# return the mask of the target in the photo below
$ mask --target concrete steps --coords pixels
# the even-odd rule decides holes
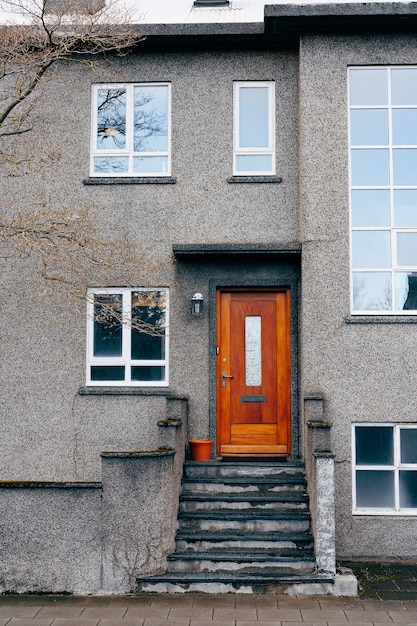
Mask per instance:
[[[214,461],[199,463],[187,461],[185,465],[179,509],[175,552],[167,558],[167,570],[164,574],[138,579],[138,591],[175,592],[197,591],[211,593],[234,592],[239,593],[281,591],[293,586],[297,588],[307,585],[310,593],[326,593],[333,579],[316,574],[314,550],[304,469],[300,462],[234,462]]]

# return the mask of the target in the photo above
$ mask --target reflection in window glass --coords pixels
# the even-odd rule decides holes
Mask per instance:
[[[389,268],[391,263],[390,240],[390,235],[389,231],[373,231],[365,230],[363,231],[354,231],[352,241],[352,256],[354,268]]]
[[[352,184],[355,186],[381,186],[389,184],[389,151],[382,149],[359,149],[351,151],[351,168]]]
[[[375,470],[371,471],[361,470],[356,472],[356,503],[358,508],[384,508],[393,509],[395,504],[394,493],[394,471]]]
[[[417,227],[417,189],[407,189],[403,190],[394,190],[394,225],[397,227]]]
[[[417,68],[393,68],[391,71],[392,97],[392,105],[412,105],[417,106]]]
[[[132,305],[131,314],[132,322],[131,345],[131,359],[161,360],[165,358],[165,292],[132,292]]]
[[[393,179],[394,185],[406,186],[413,185],[417,186],[417,149],[393,149]]]
[[[356,227],[367,226],[390,226],[390,197],[389,190],[377,190],[373,189],[369,190],[353,190],[351,197],[352,219],[352,226]]]
[[[386,272],[354,272],[353,277],[353,302],[355,310],[372,311],[381,311],[392,309],[391,296],[391,275]]]
[[[393,145],[417,145],[417,109],[394,109],[392,112],[392,125]]]
[[[268,103],[269,97],[268,88],[264,87],[241,87],[240,91],[239,106],[239,143],[241,148],[250,147],[267,147],[269,140],[269,129],[268,124],[269,120],[268,109]]]
[[[417,266],[417,232],[398,232],[397,235],[397,260],[398,266]]]
[[[401,463],[410,463],[417,464],[417,428],[403,428],[400,432],[401,459]],[[417,479],[417,475],[414,475],[416,480]]]
[[[134,152],[156,152],[168,150],[168,86],[164,85],[154,86],[147,86],[134,87]]]
[[[358,427],[356,431],[356,461],[357,465],[383,465],[392,464],[394,460],[393,431],[392,427],[385,427],[371,426],[369,427]]]
[[[417,310],[417,273],[396,272],[395,275],[396,303],[396,310]]]
[[[126,145],[126,89],[99,89],[97,99],[97,148],[104,150],[117,150],[124,149]]]
[[[349,74],[350,90],[350,105],[386,105],[388,101],[387,76],[387,69],[352,69]]]
[[[351,145],[384,145],[388,144],[388,111],[384,109],[354,109],[351,113],[350,123],[351,141]]]
[[[97,295],[94,299],[94,356],[120,356],[122,353],[122,327],[121,323],[122,305],[122,299],[120,295]]]
[[[417,472],[415,471],[403,470],[399,472],[400,506],[402,508],[417,508]]]
[[[254,155],[248,156],[238,155],[236,158],[236,162],[237,168],[239,172],[262,172],[271,170],[271,165],[272,161],[271,156],[258,155]]]

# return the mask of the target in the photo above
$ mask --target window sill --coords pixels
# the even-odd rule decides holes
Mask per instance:
[[[173,390],[167,387],[130,387],[90,386],[88,387],[83,387],[78,390],[78,394],[81,396],[96,396],[103,395],[126,396],[173,396]]]
[[[176,184],[176,178],[170,177],[91,177],[83,180],[83,185],[120,185],[153,184]]]
[[[283,178],[276,176],[257,176],[253,175],[251,176],[233,176],[228,178],[227,181],[229,183],[281,183]]]
[[[360,316],[349,316],[345,318],[345,323],[348,324],[417,324],[417,315],[403,315],[405,316],[397,315],[388,315],[384,316],[378,315],[374,316],[366,315]]]

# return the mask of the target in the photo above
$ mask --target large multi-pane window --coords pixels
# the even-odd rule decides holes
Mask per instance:
[[[417,313],[417,67],[353,67],[349,69],[349,107],[351,207],[352,308],[353,312],[370,313]]]
[[[87,385],[146,386],[163,386],[168,384],[168,335],[167,331],[168,309],[168,293],[166,289],[130,289],[111,288],[107,289],[93,289],[88,292],[87,349]]]
[[[355,424],[353,428],[353,505],[354,512],[361,514],[390,514],[417,515],[417,425],[369,424]]]
[[[146,84],[125,84],[97,85],[93,86],[91,176],[169,176],[171,171],[170,138],[170,85],[163,83],[148,83]]]
[[[270,175],[275,174],[275,90],[273,81],[266,82],[234,82],[234,159],[233,170],[235,175]]]

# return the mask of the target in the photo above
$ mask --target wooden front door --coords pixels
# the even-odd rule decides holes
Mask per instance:
[[[266,290],[247,291],[218,290],[217,298],[217,453],[222,456],[286,456],[290,454],[291,415],[290,321],[290,293],[288,289]]]

